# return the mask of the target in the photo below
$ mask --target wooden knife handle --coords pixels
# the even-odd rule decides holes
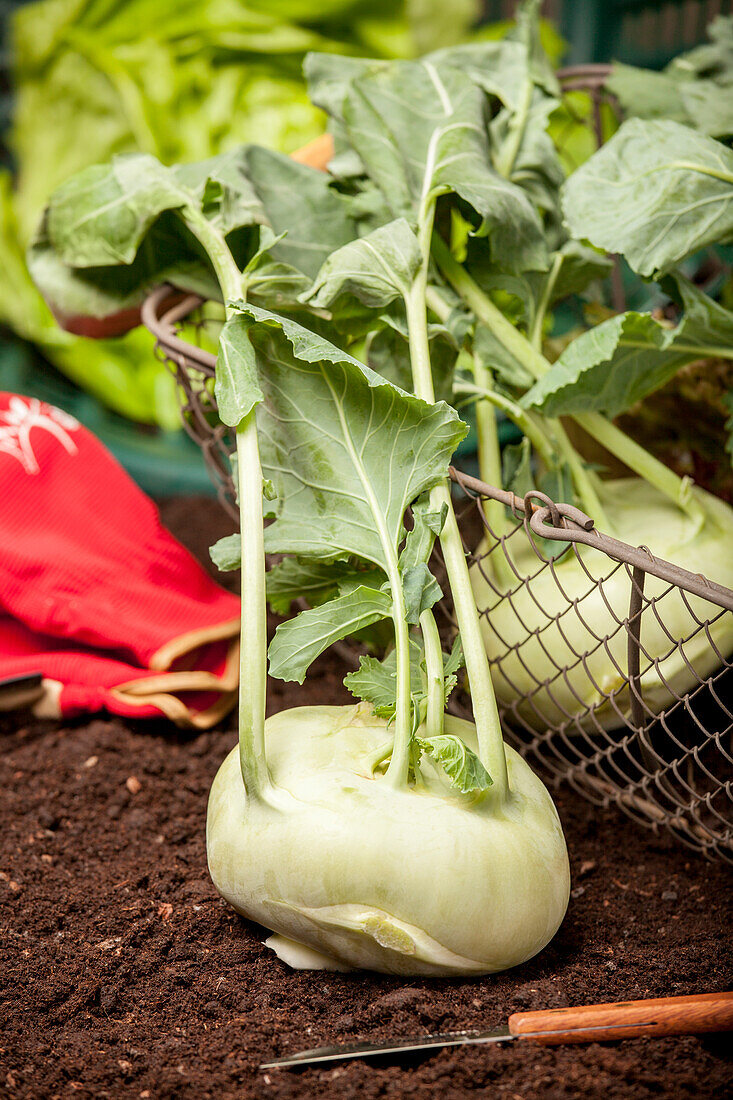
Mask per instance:
[[[545,1044],[609,1041],[642,1036],[664,1036],[733,1030],[733,991],[686,996],[515,1013],[507,1021],[512,1034]]]

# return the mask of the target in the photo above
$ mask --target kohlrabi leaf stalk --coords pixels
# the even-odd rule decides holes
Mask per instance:
[[[421,614],[419,622],[424,646],[427,682],[426,717],[425,723],[426,737],[443,736],[444,728],[445,702],[445,678],[442,646],[436,621],[432,610],[428,609]]]
[[[260,460],[255,407],[251,407],[236,424],[236,442],[237,482],[240,519],[241,589],[240,663],[238,728],[240,765],[243,781],[249,798],[274,804],[278,801],[267,764],[265,736],[267,661],[267,624],[265,558],[263,535],[263,475]],[[223,236],[197,209],[183,207],[180,217],[197,238],[209,256],[221,289],[228,322],[236,316],[230,303],[242,297],[242,277]]]
[[[503,483],[502,470],[502,460],[498,433],[494,400],[497,396],[494,389],[491,371],[475,353],[471,362],[476,385],[469,388],[476,396],[476,414],[478,459],[480,476],[489,485],[501,488]],[[499,540],[510,534],[514,526],[502,503],[488,497],[482,504],[492,534]],[[506,587],[510,587],[516,578],[501,543],[499,550],[491,555],[487,564],[496,578]]]
[[[432,253],[444,277],[478,318],[489,327],[499,342],[539,380],[551,369],[551,363],[504,315],[472,278],[468,271],[454,259],[447,246],[438,235],[433,234]],[[684,511],[697,523],[701,522],[701,509],[689,492],[688,483],[635,443],[609,420],[597,413],[578,413],[573,415],[574,420],[636,474],[653,486]],[[568,462],[573,454],[573,475],[581,501],[590,515],[602,525],[604,511],[593,484],[560,426],[562,445]]]
[[[446,480],[431,491],[431,502],[437,508],[446,507],[446,518],[440,540],[464,652],[479,745],[479,757],[493,779],[495,796],[500,800],[508,795],[508,779],[501,725],[462,540],[456,519],[449,486]],[[426,293],[431,240],[437,193],[428,191],[421,202],[417,234],[421,252],[421,261],[404,301],[406,308],[414,392],[428,402],[434,402],[434,391],[428,338]],[[430,184],[430,176],[426,171],[426,184]]]

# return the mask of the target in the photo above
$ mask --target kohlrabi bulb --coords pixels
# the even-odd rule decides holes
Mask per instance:
[[[320,954],[304,965],[361,968],[402,975],[454,975],[491,973],[522,963],[540,951],[558,930],[570,897],[568,856],[560,822],[548,791],[517,752],[506,748],[510,793],[502,804],[492,795],[460,794],[425,756],[417,784],[397,790],[372,769],[390,735],[385,721],[374,717],[368,704],[341,707],[307,707],[280,712],[266,721],[266,748],[271,775],[287,799],[281,809],[247,799],[235,748],[220,767],[210,794],[207,827],[208,864],[216,888],[241,914]],[[478,749],[473,725],[448,716],[445,731],[459,735],[471,749]],[[291,961],[293,943],[280,956]]]
[[[481,617],[482,633],[490,661],[497,700],[532,728],[542,731],[551,725],[613,728],[621,725],[630,705],[625,679],[627,665],[627,631],[621,624],[628,615],[632,581],[625,567],[619,568],[600,588],[590,579],[611,572],[612,562],[593,548],[577,545],[591,578],[570,551],[551,569],[524,584],[513,578],[511,600],[498,598],[499,580],[492,587],[476,566],[470,571],[477,607],[489,613]],[[622,479],[604,483],[604,506],[615,537],[632,545],[646,545],[653,554],[728,586],[733,586],[733,512],[728,505],[698,488],[693,492],[706,517],[702,528],[656,489],[640,479]],[[721,662],[710,640],[725,658],[733,651],[733,616],[725,614],[706,631],[699,623],[717,617],[719,609],[708,601],[676,591],[667,592],[670,584],[647,574],[644,598],[661,597],[656,611],[647,607],[641,621],[642,670],[656,657],[660,666],[647,668],[640,680],[645,705],[657,713],[714,671]],[[538,570],[538,559],[528,542],[517,551],[518,536],[509,544],[517,573],[530,576]],[[674,640],[696,636],[677,649]],[[606,698],[614,692],[615,707]],[[577,599],[577,613],[570,605]]]

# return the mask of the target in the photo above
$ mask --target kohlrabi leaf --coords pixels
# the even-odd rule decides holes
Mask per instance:
[[[286,236],[285,232],[276,237],[269,226],[261,226],[259,246],[244,268],[242,281],[247,293],[247,298],[258,305],[277,310],[297,305],[300,296],[310,288],[311,281],[305,274],[291,265],[280,260],[273,259],[271,252]]]
[[[437,52],[428,59],[439,65],[449,65],[459,69],[489,94],[498,96],[503,105],[489,126],[492,163],[496,171],[528,192],[534,204],[543,209],[555,211],[558,203],[558,191],[564,176],[557,151],[547,132],[549,116],[559,104],[560,91],[557,79],[541,45],[539,33],[539,4],[534,0],[517,5],[515,27],[503,41],[467,45]]]
[[[343,683],[355,697],[371,703],[377,715],[386,718],[394,718],[396,703],[396,654],[393,648],[382,661],[370,656],[361,656],[358,670],[347,675]],[[417,713],[424,709],[427,698],[427,676],[423,646],[419,634],[412,633],[409,642],[412,699]],[[464,656],[460,638],[457,637],[450,654],[443,654],[444,679],[444,695],[446,703],[457,682],[457,673],[464,664]]]
[[[537,487],[553,501],[557,503],[574,503],[575,495],[572,472],[567,464],[563,463],[556,468],[545,472],[539,478]],[[557,556],[560,543],[554,542],[549,556]],[[546,544],[551,540],[541,540]]]
[[[519,107],[528,72],[528,60],[525,45],[508,37],[497,41],[467,43],[435,51],[426,59],[441,68],[451,66],[464,73],[488,94],[497,97],[509,110],[515,110]]]
[[[403,314],[389,314],[382,317],[383,326],[369,334],[366,348],[368,365],[376,372],[403,389],[410,391],[413,385],[407,325]],[[434,391],[437,400],[450,401],[453,393],[453,376],[459,349],[449,330],[444,325],[428,324],[428,336]]]
[[[420,748],[439,764],[454,786],[463,793],[487,790],[492,784],[492,779],[477,755],[457,736],[445,734],[436,737],[424,738],[418,737],[417,742]]]
[[[502,280],[506,289],[517,295],[524,307],[524,324],[528,330],[532,330],[539,310],[544,310],[544,317],[554,304],[576,294],[582,294],[593,282],[607,277],[613,269],[613,263],[608,257],[591,247],[568,238],[552,255],[550,269],[546,272],[526,272],[514,278],[510,287],[507,279]],[[500,278],[496,285],[503,285]]]
[[[573,236],[589,240],[595,246],[624,255],[631,267],[643,276],[666,272],[692,253],[708,245],[733,239],[733,153],[725,145],[670,120],[648,121],[633,118],[624,123],[614,136],[566,181],[563,190],[563,211]]]
[[[522,499],[528,493],[538,489],[545,493],[555,502],[576,503],[573,480],[567,465],[561,462],[538,476],[532,468],[532,450],[530,441],[525,435],[518,444],[508,444],[502,451],[502,477],[503,487]],[[546,539],[534,535],[533,540],[547,558],[557,560],[565,553],[570,544]],[[505,509],[508,521],[516,524],[516,516],[509,507]]]
[[[519,443],[506,445],[502,453],[502,475],[503,487],[521,498],[536,487],[531,465],[531,446],[528,438],[524,436]]]
[[[371,656],[362,656],[357,670],[344,677],[344,684],[354,697],[372,704],[375,714],[380,717],[390,719],[395,716],[397,683],[396,666],[396,653],[394,649],[381,661]],[[418,704],[426,698],[427,678],[424,665],[424,655],[422,646],[416,636],[411,636],[409,645],[411,690],[414,701]]]
[[[332,189],[325,173],[298,163],[289,157],[258,146],[250,146],[246,152],[247,173],[263,206],[270,225],[276,235],[286,233],[285,237],[270,249],[272,259],[287,264],[313,279],[332,252],[351,241],[356,235],[356,228],[349,212],[349,200]]]
[[[733,81],[721,85],[715,82],[706,80],[699,80],[681,83],[681,96],[689,118],[689,125],[703,133],[716,138],[729,138],[733,132]]]
[[[486,325],[479,323],[475,329],[473,348],[474,353],[478,358],[505,387],[511,390],[517,389],[523,391],[532,386],[534,377],[525,364],[511,353]]]
[[[435,539],[440,535],[447,516],[447,505],[439,511],[432,510],[428,494],[423,494],[413,505],[411,510],[413,522],[413,526],[407,535],[400,557],[400,566],[404,571],[420,563],[427,563],[430,557]]]
[[[267,572],[267,598],[272,610],[279,614],[287,614],[296,600],[304,599],[311,607],[317,606],[336,596],[348,595],[361,586],[369,588],[381,588],[384,582],[384,574],[380,570],[364,568],[353,562],[335,562],[327,563],[317,560],[286,557]]]
[[[604,254],[575,240],[570,239],[563,244],[559,251],[562,258],[562,263],[556,275],[549,298],[549,306],[575,294],[581,294],[591,283],[608,277],[613,269],[613,262]],[[537,275],[530,273],[524,277],[533,282],[536,280],[541,293],[545,286],[546,275]]]
[[[365,165],[368,175],[378,184],[395,218],[403,217],[414,223],[424,205],[442,193],[455,192],[481,216],[481,233],[489,236],[493,254],[510,270],[543,269],[548,261],[539,217],[524,192],[494,171],[491,164],[486,127],[484,93],[464,74],[451,66],[439,67],[428,61],[416,62],[395,62],[359,77],[347,88],[344,100],[344,117],[349,139]]]
[[[241,536],[237,533],[221,537],[210,549],[210,556],[213,563],[219,570],[224,572],[238,570],[241,566]]]
[[[274,612],[284,615],[288,614],[293,603],[300,598],[305,599],[311,607],[320,604],[336,595],[338,578],[343,574],[351,572],[352,567],[347,563],[326,563],[291,557],[287,557],[269,569],[266,576],[268,603]]]
[[[614,62],[609,76],[605,83],[605,88],[618,99],[625,117],[638,117],[648,119],[667,119],[688,125],[692,122],[682,96],[682,82],[668,73],[651,70]]]
[[[259,218],[258,201],[242,172],[242,150],[198,164],[167,168],[147,154],[119,155],[106,165],[91,167],[68,181],[52,195],[27,260],[37,285],[62,319],[77,316],[105,317],[138,304],[153,287],[165,281],[214,299],[221,293],[207,256],[173,211],[189,207],[203,213],[222,233],[251,224]]]
[[[730,358],[733,339],[733,313],[714,300],[701,289],[680,273],[674,272],[663,285],[670,290],[671,296],[680,301],[684,311],[680,336],[684,336],[684,343],[699,349],[706,348],[709,355]]]
[[[374,587],[383,583],[384,575],[380,571],[360,568],[354,562],[330,562],[292,557],[286,557],[268,570],[266,575],[268,604],[277,615],[287,615],[296,601],[303,599],[313,608],[339,595],[348,594],[360,586]],[[241,568],[241,540],[238,533],[221,538],[211,547],[210,554],[212,560],[222,572]]]
[[[710,42],[703,43],[684,53],[676,56],[667,67],[667,71],[677,76],[682,80],[688,80],[692,78],[705,78],[729,85],[733,82],[733,16],[717,15],[705,30]]]
[[[27,264],[34,282],[59,319],[79,316],[104,318],[138,305],[153,288],[165,282],[173,283],[180,289],[215,299],[220,295],[218,284],[209,264],[193,249],[182,225],[174,215],[165,211],[156,222],[153,240],[148,234],[139,248],[132,263],[125,265],[76,268],[65,263],[49,242],[44,219],[27,254]]]
[[[412,511],[413,526],[407,535],[398,563],[403,585],[407,622],[417,624],[423,611],[432,607],[442,596],[441,588],[431,573],[427,564],[436,538],[442,530],[448,510],[435,511],[430,507],[429,496],[426,492],[413,504]]]
[[[404,510],[416,497],[447,474],[448,460],[467,430],[454,411],[442,402],[432,406],[398,389],[341,350],[295,322],[242,303],[237,305],[255,352],[264,399],[257,412],[263,470],[276,489],[275,521],[264,534],[269,551],[334,561],[354,557],[369,561],[388,572],[389,557],[395,558],[402,538]]]
[[[521,311],[515,319],[515,324],[523,324],[528,331],[532,331],[538,311],[543,309],[544,315],[556,303],[585,290],[594,282],[609,275],[613,266],[611,260],[594,249],[577,241],[568,238],[551,256],[550,270],[543,272],[525,272],[520,275],[508,276],[480,258],[480,242],[473,242],[470,251],[472,260],[471,271],[477,282],[487,291],[509,294],[516,298]],[[511,354],[485,325],[476,325],[474,346],[488,366],[510,387],[530,386],[533,379],[522,362]]]
[[[196,196],[201,209],[207,219],[225,235],[236,229],[251,225],[262,224],[266,221],[265,211],[246,173],[246,147],[241,146],[232,150],[196,163],[175,166],[172,170],[175,179]]]
[[[358,232],[358,236],[365,236],[393,220],[384,196],[376,184],[365,176],[354,184],[355,190],[350,196],[350,214],[354,218]]]
[[[381,63],[377,59],[351,57],[340,54],[328,54],[315,52],[307,55],[302,68],[307,81],[309,95],[313,103],[324,110],[330,116],[329,129],[333,139],[334,153],[329,163],[329,172],[337,179],[353,179],[363,175],[364,168],[357,153],[350,147],[343,122],[343,101],[351,81]]]
[[[510,33],[509,37],[523,43],[527,52],[530,78],[535,86],[542,89],[547,95],[557,98],[560,94],[560,88],[553,65],[543,47],[540,31],[540,10],[543,0],[520,0],[515,11],[516,26]]]
[[[719,16],[708,28],[709,42],[675,57],[662,72],[615,63],[605,86],[619,101],[626,117],[667,118],[690,126],[709,136],[722,138],[733,135],[733,18]]]
[[[255,268],[246,276],[248,298],[256,304],[276,311],[295,307],[299,301],[301,295],[307,291],[310,285],[310,279],[288,263],[265,257],[259,260]]]
[[[400,218],[340,248],[328,258],[318,274],[307,299],[312,305],[328,307],[343,294],[351,294],[369,308],[383,308],[399,297],[406,298],[422,260],[419,242],[405,218]]]
[[[716,356],[731,357],[733,344],[733,315],[680,276],[676,280],[685,308],[685,313],[678,326],[671,328],[659,322],[650,314],[630,312],[613,317],[578,337],[566,348],[552,367],[521,400],[522,405],[542,411],[545,415],[556,416],[589,411],[603,411],[612,418],[668,381],[680,367],[696,359]]]
[[[539,3],[535,0],[517,4],[515,15],[517,25],[501,40],[463,44],[434,51],[427,59],[441,65],[452,65],[465,73],[488,93],[497,97],[513,112],[519,110],[528,83],[540,87],[548,96],[559,97],[560,91],[554,70],[541,44],[539,21]]]
[[[446,701],[456,681],[457,674],[465,664],[465,657],[461,639],[459,634],[455,640],[449,655],[444,655],[444,673],[447,686],[451,677],[453,681],[450,688],[446,693]]]
[[[176,178],[172,170],[164,167],[156,158],[147,154],[134,153],[118,155],[105,165],[93,166],[75,175],[52,194],[46,213],[45,226],[49,242],[64,263],[74,267],[88,268],[132,263],[142,242],[151,226],[164,211],[183,207],[191,200],[190,194]]]
[[[309,666],[329,645],[390,615],[392,608],[392,597],[385,592],[360,586],[352,591],[306,611],[278,626],[268,651],[270,675],[279,679],[302,683]]]
[[[442,590],[430,571],[426,563],[420,562],[401,570],[402,583],[405,606],[405,620],[412,625],[417,624],[423,611],[429,610],[442,596]]]
[[[259,383],[257,359],[248,336],[249,321],[241,316],[229,317],[222,330],[219,341],[216,370],[215,391],[220,419],[226,424],[235,427],[263,400],[263,393]]]
[[[544,210],[556,212],[559,201],[559,190],[565,177],[557,150],[547,131],[550,116],[559,104],[558,100],[549,97],[535,88],[525,115],[521,117],[506,107],[492,120],[490,127],[492,158],[495,169],[528,193],[534,204]]]

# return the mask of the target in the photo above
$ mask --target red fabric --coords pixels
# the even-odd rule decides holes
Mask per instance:
[[[240,600],[215,584],[187,551],[161,526],[156,508],[97,439],[69,415],[34,399],[0,392],[0,679],[34,670],[64,685],[60,703],[64,714],[105,707],[122,713],[161,714],[158,705],[122,703],[114,689],[149,678],[152,691],[162,672],[170,669],[165,690],[186,690],[186,705],[195,711],[208,708],[218,691],[233,691],[232,639],[236,636]],[[212,691],[200,691],[202,678],[187,692],[184,672],[201,672]]]

